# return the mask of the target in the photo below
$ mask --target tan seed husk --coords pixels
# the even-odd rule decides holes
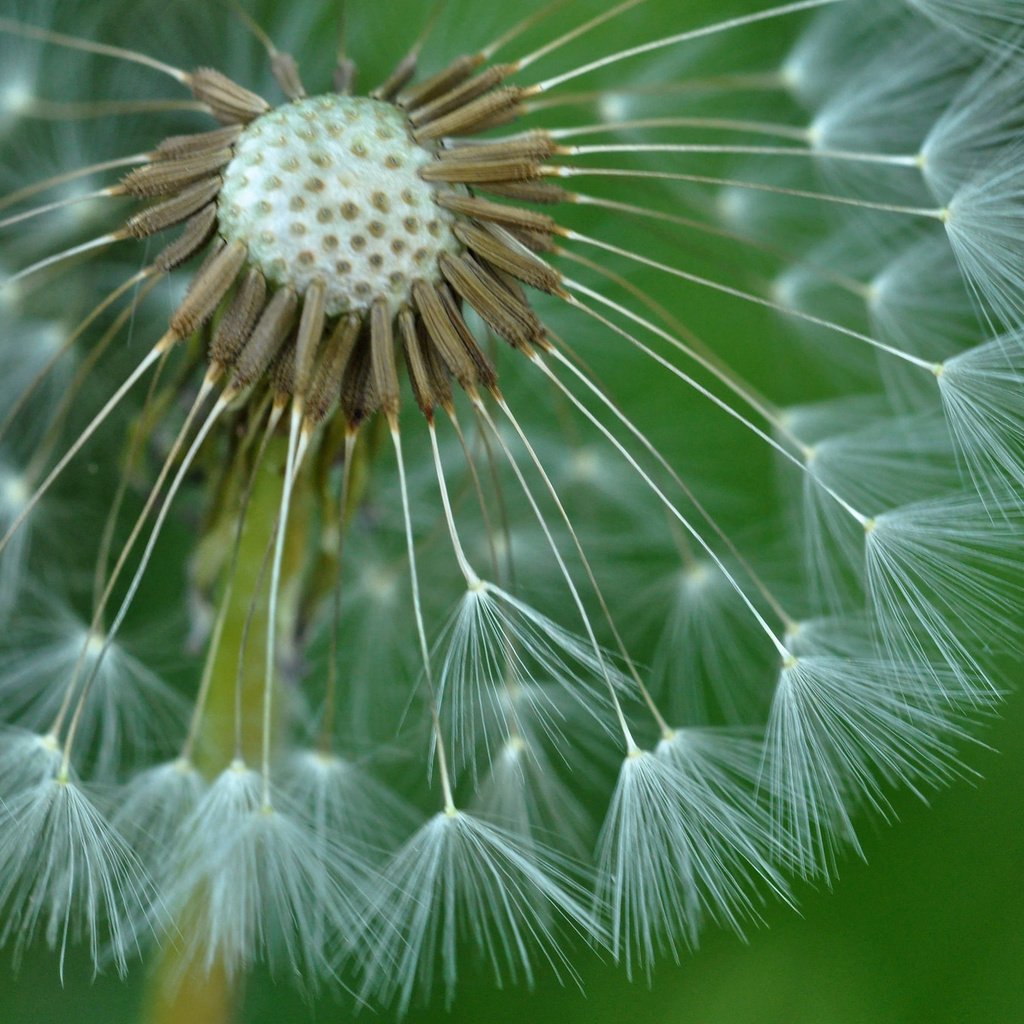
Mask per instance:
[[[230,162],[233,156],[233,149],[226,148],[211,152],[179,159],[158,161],[132,171],[121,180],[121,188],[128,194],[138,198],[149,198],[176,193],[199,179],[207,178],[217,173]]]
[[[217,209],[215,204],[210,204],[191,218],[179,236],[158,255],[154,261],[154,266],[160,271],[169,272],[182,264],[202,248],[210,238],[217,226]]]
[[[457,259],[443,253],[439,260],[439,266],[445,278],[460,297],[478,313],[488,326],[515,347],[527,347],[536,334],[535,319],[529,309],[521,305],[506,289],[495,288],[495,279],[485,275],[477,265],[464,258]]]
[[[493,368],[480,350],[457,310],[455,318],[444,301],[443,292],[426,282],[421,280],[414,282],[412,291],[414,303],[422,319],[429,337],[441,360],[463,389],[470,390],[477,384],[487,379],[496,377]]]
[[[481,53],[459,56],[444,69],[408,90],[398,98],[399,105],[408,110],[423,106],[435,98],[450,91],[467,79],[483,64],[485,58]]]
[[[478,220],[496,223],[508,228],[549,235],[557,230],[558,226],[554,219],[546,214],[509,205],[494,202],[483,198],[451,192],[444,192],[435,196],[435,201],[442,207],[460,215]]]
[[[198,156],[230,147],[236,142],[243,129],[240,125],[231,125],[206,132],[172,136],[162,141],[155,151],[156,157],[160,159],[179,159]]]
[[[517,70],[514,64],[495,64],[474,77],[463,82],[453,89],[439,96],[420,107],[411,110],[409,117],[410,122],[417,127],[425,125],[471,102],[498,85]]]
[[[221,187],[221,179],[217,177],[202,180],[188,187],[176,196],[147,208],[129,218],[124,229],[129,236],[136,239],[141,239],[157,233],[182,222],[216,199]]]
[[[526,160],[492,161],[485,160],[475,161],[462,159],[450,161],[442,159],[425,165],[419,170],[420,177],[428,181],[470,185],[479,184],[528,181],[538,179],[544,175],[543,164]]]
[[[457,224],[454,230],[456,237],[471,250],[489,262],[499,267],[525,283],[548,293],[558,293],[562,286],[561,274],[531,252],[526,251],[504,228],[493,226],[490,231],[470,224]]]
[[[356,430],[362,422],[374,412],[378,405],[374,391],[371,372],[370,339],[369,333],[363,324],[350,358],[346,366],[342,382],[340,403],[350,431]]]
[[[326,288],[323,281],[317,280],[309,286],[304,297],[301,317],[297,334],[295,350],[295,382],[294,393],[299,397],[304,397],[309,389],[318,348],[324,333],[325,320]]]
[[[438,158],[446,161],[467,160],[471,161],[516,160],[547,160],[558,150],[554,141],[546,131],[532,131],[516,137],[494,142],[481,143],[468,141],[442,149]]]
[[[189,83],[196,98],[207,105],[217,119],[229,123],[246,124],[269,111],[271,107],[263,98],[239,85],[222,73],[212,68],[198,68],[189,75]]]
[[[412,79],[416,72],[418,61],[418,52],[414,51],[407,54],[384,81],[370,93],[371,98],[391,102]]]
[[[568,201],[571,194],[560,186],[547,182],[507,182],[488,184],[484,187],[485,191],[498,196],[518,201],[547,205],[551,205]]]
[[[400,393],[395,354],[392,321],[392,316],[386,299],[377,298],[371,308],[370,328],[372,381],[380,407],[389,419],[393,419],[399,411]]]
[[[350,314],[339,322],[323,347],[324,355],[315,373],[306,402],[306,417],[314,423],[323,422],[340,398],[343,378],[362,329],[362,320],[357,314]]]
[[[287,98],[292,101],[303,98],[307,95],[301,79],[298,66],[294,57],[288,53],[275,52],[271,58],[271,70],[275,79]]]
[[[525,91],[519,87],[507,86],[495,90],[413,131],[413,135],[417,142],[427,142],[445,137],[473,134],[515,117]]]
[[[236,241],[227,245],[197,273],[187,294],[170,321],[170,330],[180,338],[186,338],[195,332],[201,324],[211,316],[236,279],[247,259],[247,250],[243,243]]]
[[[245,390],[262,377],[285,343],[293,327],[298,304],[297,297],[291,289],[281,288],[270,300],[250,336],[243,346],[236,361],[233,385],[236,390]]]
[[[430,350],[421,346],[415,315],[410,308],[403,308],[398,314],[398,325],[406,364],[415,401],[426,417],[432,420],[433,412],[440,399],[434,388],[434,382],[426,362],[426,352]]]
[[[245,275],[225,313],[221,317],[212,341],[209,356],[211,362],[227,368],[232,366],[245,343],[250,336],[266,304],[267,287],[265,279],[258,269],[250,268]]]

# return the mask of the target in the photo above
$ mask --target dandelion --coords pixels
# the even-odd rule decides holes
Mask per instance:
[[[482,965],[498,984],[532,984],[541,971],[577,983],[577,951],[596,946],[633,977],[696,948],[709,924],[743,933],[792,896],[792,878],[834,879],[870,817],[890,818],[894,786],[923,795],[968,770],[972,717],[991,712],[1004,691],[992,656],[1015,650],[1021,619],[1021,247],[1019,10],[998,0],[749,0],[707,21],[654,0],[537,4],[508,22],[456,0],[404,20],[353,1],[334,24],[324,5],[163,5],[156,16],[104,2],[84,24],[52,2],[7,2],[0,17],[0,309],[0,716],[0,940],[19,956],[39,938],[65,958],[81,939],[96,970],[146,958],[160,1020],[186,1019],[201,1004],[220,1020],[253,969],[402,1013],[440,989],[449,1004],[468,965]],[[665,35],[648,28],[656,6],[672,15]]]

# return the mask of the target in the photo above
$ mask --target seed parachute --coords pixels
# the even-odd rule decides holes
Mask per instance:
[[[888,817],[894,786],[924,795],[969,770],[972,726],[1003,699],[997,657],[1020,648],[1024,458],[1022,10],[1001,0],[800,0],[784,4],[538,3],[503,24],[461,2],[386,4],[100,4],[76,14],[44,0],[0,0],[0,717],[0,938],[19,959],[38,940],[65,962],[82,943],[97,970],[150,961],[153,1020],[186,1019],[186,1005],[229,1005],[253,968],[403,1012],[439,987],[450,1002],[464,964],[482,964],[498,984],[531,984],[542,971],[577,982],[577,953],[594,945],[636,976],[694,949],[708,924],[746,932],[773,902],[793,903],[793,879],[830,880],[858,843],[861,821]]]

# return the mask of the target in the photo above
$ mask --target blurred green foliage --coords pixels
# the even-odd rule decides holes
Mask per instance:
[[[798,888],[799,913],[778,904],[764,908],[765,927],[741,939],[712,929],[705,932],[702,947],[678,965],[662,964],[649,987],[643,977],[630,983],[614,965],[581,951],[579,965],[584,992],[543,979],[534,992],[494,990],[490,977],[467,968],[450,1013],[440,1004],[411,1011],[408,1024],[448,1021],[455,1024],[606,1024],[628,1021],[674,1024],[1009,1024],[1024,1020],[1024,701],[1012,694],[1000,719],[985,726],[980,737],[988,747],[964,751],[966,762],[975,773],[924,804],[905,793],[893,796],[899,824],[864,829],[865,863],[848,859],[833,892]],[[9,1024],[128,1024],[135,1020],[145,973],[137,969],[125,983],[107,975],[94,979],[85,960],[70,956],[61,986],[54,957],[45,950],[31,951],[17,976],[5,966],[0,985],[0,1023]],[[288,984],[253,978],[239,1013],[239,1024],[280,1024],[305,1021],[340,1022],[352,1019],[351,1003],[342,996],[305,1000]],[[743,5],[713,0],[650,0],[641,13],[633,12],[624,40],[652,36]],[[749,345],[745,318],[732,310],[715,331],[714,345],[738,351]],[[416,23],[421,0],[388,0],[379,10],[398,24]],[[656,396],[648,415],[671,411],[671,398]],[[508,16],[495,5],[484,20],[500,23]],[[360,1019],[389,1021],[389,1014],[363,1010]],[[367,81],[374,67],[394,55],[373,55]],[[632,386],[645,389],[652,380],[637,379]],[[656,288],[640,274],[635,283]],[[767,355],[746,352],[755,363]],[[369,0],[349,0],[353,8]]]

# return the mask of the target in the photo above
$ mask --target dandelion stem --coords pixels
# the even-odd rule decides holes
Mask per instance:
[[[547,133],[555,140],[616,132],[659,128],[698,128],[774,136],[806,142],[810,139],[807,128],[781,123],[724,118],[700,117],[653,117],[629,120],[604,122],[565,128],[548,129]],[[628,147],[623,151],[633,151],[633,147]]]
[[[16,273],[0,283],[0,290],[11,287],[34,274],[58,264],[116,243],[127,237],[123,232],[112,232],[70,248],[40,260]]]
[[[148,162],[152,159],[149,153],[139,153],[128,156],[92,164],[39,181],[10,193],[0,198],[0,211],[39,193],[82,178],[112,170],[134,166]]]
[[[470,590],[478,590],[483,583],[468,561],[455,524],[438,445],[435,425],[430,421],[429,430],[433,456],[446,523],[456,559],[467,586]]]
[[[407,480],[399,430],[396,417],[392,415],[389,419],[390,431],[397,461],[408,562],[418,642],[424,670],[424,681],[428,691],[435,751],[438,767],[445,813],[453,816],[456,811],[445,745],[436,702],[436,693],[423,614]]]
[[[625,0],[622,3],[585,22],[568,32],[550,41],[531,53],[516,61],[517,67],[521,70],[612,19],[647,1],[645,0]]]
[[[12,215],[0,221],[0,230],[10,227],[55,211],[68,208],[78,204],[109,197],[115,195],[115,190],[108,188],[104,188],[82,195],[74,196],[59,200]]]
[[[262,739],[262,774],[264,807],[269,809],[271,800],[270,785],[270,773],[272,748],[273,702],[276,674],[276,645],[278,629],[278,610],[285,540],[295,481],[307,448],[307,436],[300,432],[301,416],[297,409],[292,413],[281,502],[275,539],[266,630]]]
[[[791,157],[877,164],[914,169],[920,169],[920,158],[916,155],[891,154],[796,147],[716,144],[682,144],[636,143],[622,144],[616,143],[560,147],[559,154],[570,156],[584,156],[601,154],[636,153],[660,153],[700,155],[731,155],[773,157]]]

